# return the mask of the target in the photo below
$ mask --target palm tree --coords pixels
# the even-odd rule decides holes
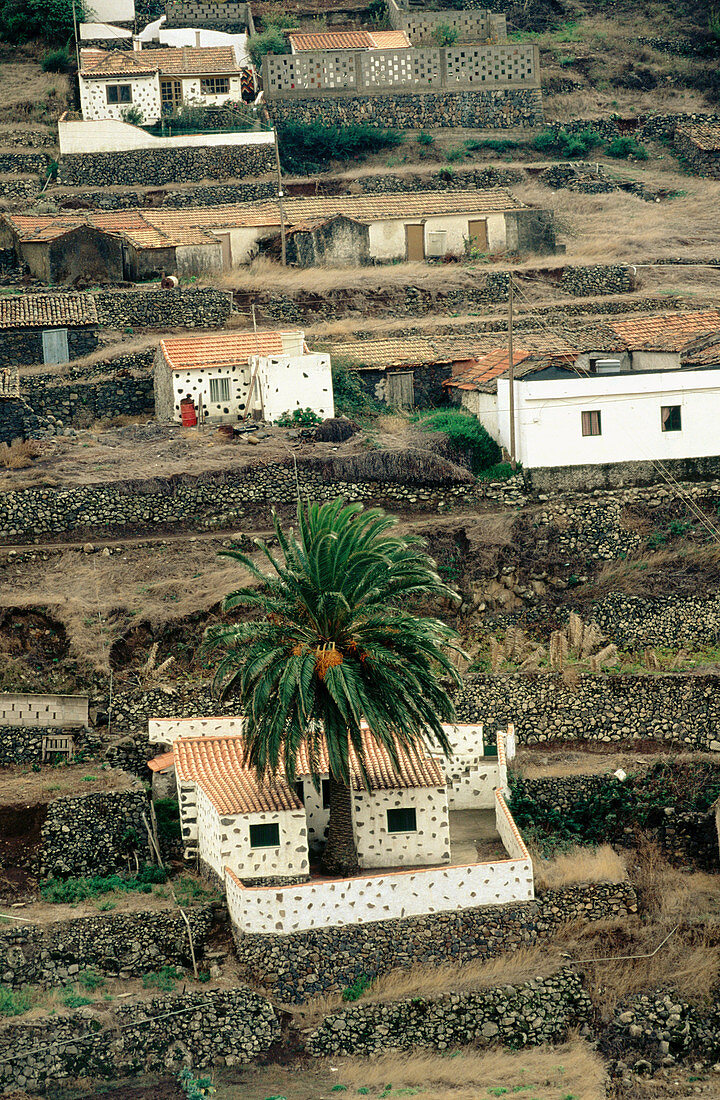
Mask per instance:
[[[213,685],[219,694],[237,693],[245,719],[246,759],[261,778],[282,768],[291,787],[295,780],[297,751],[305,742],[316,787],[320,783],[319,757],[325,740],[329,762],[330,817],[323,866],[328,873],[351,875],[358,867],[351,815],[350,747],[367,782],[361,727],[365,720],[376,742],[386,748],[397,770],[399,754],[427,741],[451,751],[441,723],[453,717],[453,705],[439,677],[460,681],[448,653],[458,649],[456,631],[438,619],[412,614],[406,607],[416,597],[458,598],[441,580],[420,539],[394,532],[397,519],[376,508],[368,509],[339,499],[320,505],[297,505],[297,531],[284,532],[276,513],[272,513],[279,555],[262,540],[254,540],[272,568],[268,575],[245,554],[232,549],[220,552],[242,564],[260,584],[228,594],[222,606],[226,612],[242,607],[259,609],[262,619],[208,627],[203,642],[203,652],[221,654]]]

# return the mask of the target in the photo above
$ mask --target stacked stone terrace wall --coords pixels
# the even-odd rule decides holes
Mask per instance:
[[[66,427],[69,423],[84,427],[92,419],[154,412],[154,394],[152,370],[154,350],[118,356],[72,373],[74,378],[50,375],[38,375],[26,376],[21,379],[21,391],[25,399],[38,415],[57,417]]]
[[[30,365],[43,362],[43,342],[41,329],[23,332],[3,331],[0,335],[0,367],[22,365]],[[83,329],[69,328],[68,333],[68,353],[71,360],[80,358],[93,352],[98,347],[98,336],[95,328]]]
[[[100,186],[117,184],[159,186],[180,182],[233,179],[247,177],[259,177],[275,171],[274,146],[270,144],[252,145],[228,145],[177,148],[125,150],[116,152],[96,152],[64,154],[60,162],[58,181],[63,186]],[[0,154],[0,170],[8,170],[2,168],[2,159]]]
[[[128,869],[133,852],[139,851],[141,863],[146,861],[148,853],[147,833],[142,818],[148,811],[148,798],[143,790],[101,792],[77,797],[63,797],[49,803],[41,834],[41,871],[43,875],[55,877],[105,875]]]
[[[514,1049],[564,1041],[571,1031],[589,1025],[593,1019],[593,1006],[578,974],[568,967],[551,977],[534,979],[517,986],[507,986],[474,992],[450,993],[436,999],[417,997],[401,1001],[353,1006],[325,1018],[321,1026],[308,1037],[308,1049],[313,1054],[327,1057],[340,1055],[369,1056],[391,1049],[408,1050],[425,1047],[442,1050],[470,1044],[481,1047],[499,1043]]]
[[[708,151],[700,149],[692,140],[690,134],[679,127],[675,134],[674,145],[675,150],[684,160],[685,164],[693,170],[698,175],[716,179],[720,178],[720,151]]]
[[[399,95],[396,89],[391,95],[380,91],[370,95],[341,94],[294,97],[282,94],[268,102],[274,123],[299,122],[307,124],[319,123],[330,126],[364,123],[382,128],[411,129],[428,129],[441,127],[503,129],[536,127],[541,124],[543,118],[542,97],[539,87],[499,86],[494,90],[478,90],[469,87],[462,91],[423,91],[409,89]]]
[[[124,328],[129,326],[155,328],[204,328],[223,327],[233,307],[231,293],[209,287],[162,289],[156,287],[148,290],[105,290],[94,293],[99,322],[108,327]]]
[[[667,647],[673,649],[702,647],[720,638],[720,593],[708,593],[686,597],[676,596],[658,596],[651,598],[612,593],[601,601],[594,603],[589,617],[610,640],[623,649],[637,651],[645,647]]]
[[[74,1078],[107,1078],[113,1080],[145,1074],[175,1075],[185,1065],[197,1070],[218,1064],[248,1062],[266,1053],[280,1037],[279,1021],[271,1004],[253,992],[242,988],[226,992],[214,991],[163,996],[143,1003],[110,1009],[100,1017],[86,1010],[63,1017],[47,1018],[30,1023],[12,1022],[0,1028],[0,1093],[20,1090],[43,1091]]]
[[[0,173],[34,174],[44,181],[52,158],[48,152],[32,152],[26,151],[16,152],[0,151]]]
[[[72,981],[81,971],[90,968],[105,975],[123,978],[138,977],[166,965],[190,966],[192,961],[187,928],[181,915],[175,910],[167,911],[109,914],[55,922],[45,926],[23,924],[6,926],[0,936],[0,973],[4,984],[16,987],[28,984],[52,987]],[[206,942],[213,926],[213,911],[210,906],[187,909],[196,958],[201,963]]]
[[[588,920],[621,919],[637,911],[636,894],[630,883],[579,885],[547,893],[535,901],[501,906],[491,906],[399,920],[309,930],[288,935],[255,934],[236,937],[236,948],[241,971],[251,983],[263,986],[282,1003],[300,1003],[321,994],[342,991],[360,976],[371,978],[396,969],[490,957],[546,939],[561,923],[577,919]]]
[[[41,763],[43,754],[43,738],[57,736],[58,727],[23,727],[0,724],[0,766]],[[75,751],[95,753],[100,747],[103,741],[99,736],[89,731],[73,729],[71,733]]]

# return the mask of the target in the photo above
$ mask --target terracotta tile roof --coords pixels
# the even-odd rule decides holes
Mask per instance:
[[[379,31],[352,30],[344,31],[293,33],[287,34],[294,52],[353,50],[399,48],[410,48],[411,44],[406,34],[401,31]]]
[[[88,295],[76,294],[29,294],[13,295],[1,294],[0,299],[0,329],[28,327],[59,327],[96,324],[98,320],[95,300]]]
[[[697,366],[720,364],[720,334],[708,338],[702,339],[695,344],[686,347],[681,355],[682,365]]]
[[[222,814],[240,814],[271,811],[302,809],[302,804],[281,775],[260,783],[254,771],[244,764],[244,739],[240,737],[201,737],[194,738],[177,738],[173,747],[177,779],[182,782],[195,782],[205,793],[216,810]]]
[[[301,808],[301,803],[280,774],[260,784],[254,771],[244,761],[245,742],[243,736],[222,736],[178,737],[173,747],[177,778],[182,782],[195,782],[203,789],[219,813],[246,813]],[[369,782],[372,790],[425,788],[445,786],[445,778],[439,764],[422,750],[409,754],[400,753],[400,771],[395,773],[388,751],[376,743],[369,730],[363,730],[363,743]],[[297,778],[309,777],[311,773],[307,751],[304,746],[297,755]],[[350,761],[353,786],[358,789],[363,785],[362,776],[355,754],[351,749]],[[322,747],[318,764],[321,773],[328,773],[327,749]]]
[[[154,73],[178,75],[234,74],[240,71],[234,50],[231,46],[215,47],[197,47],[184,46],[137,51],[88,49],[81,50],[80,74],[83,78],[102,77],[110,75],[146,75]]]
[[[390,368],[394,366],[459,362],[481,358],[496,350],[500,337],[495,333],[481,333],[476,336],[460,335],[398,338],[382,340],[368,340],[334,345],[334,353],[350,359],[361,368]],[[523,334],[519,338],[527,354],[562,355],[562,350],[566,343],[561,336],[555,337],[533,332]]]
[[[678,313],[656,316],[634,318],[623,321],[607,321],[607,327],[618,336],[628,350],[656,350],[679,351],[686,345],[704,333],[720,332],[720,311],[715,310],[693,313]]]
[[[154,772],[159,772],[164,770],[174,764],[174,753],[171,751],[159,755],[148,762],[148,768]]]
[[[686,137],[702,151],[715,152],[720,152],[720,124],[712,124],[705,123],[701,124],[690,125],[678,128],[678,133]]]
[[[159,346],[170,368],[174,370],[191,369],[246,363],[249,357],[256,354],[266,356],[283,355],[283,335],[302,335],[302,330],[265,330],[256,332],[211,333],[190,337],[172,337],[161,340]]]
[[[509,369],[510,361],[508,348],[495,350],[484,356],[465,370],[442,384],[446,387],[467,390],[475,390],[505,374]],[[516,366],[531,357],[529,352],[521,348],[513,347],[513,364]]]

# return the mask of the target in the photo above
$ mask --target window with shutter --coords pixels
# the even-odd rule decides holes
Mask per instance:
[[[601,436],[601,413],[597,410],[592,411],[584,411],[581,413],[582,425],[582,436]]]

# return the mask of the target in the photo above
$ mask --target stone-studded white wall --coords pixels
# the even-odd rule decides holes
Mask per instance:
[[[317,791],[310,779],[304,779],[303,784],[303,799],[306,816],[308,832],[308,839],[310,846],[324,844],[326,837],[326,832],[329,820],[329,809],[324,809],[322,803],[322,786]],[[326,780],[329,775],[323,775],[321,779]]]
[[[309,408],[323,418],[334,417],[334,407],[330,355],[309,354],[298,356],[286,355],[275,357],[259,357],[258,376],[265,419],[274,422],[286,412],[292,413],[296,409]],[[258,357],[254,357],[250,362],[255,363]]]
[[[218,106],[228,101],[239,101],[241,97],[241,79],[239,75],[229,77],[229,89],[228,93],[213,95],[201,92],[201,77],[182,78],[182,93],[183,101],[187,103],[200,104],[211,106]]]
[[[182,782],[176,777],[180,820],[184,847],[190,847],[194,849],[198,840],[197,799],[195,783]]]
[[[180,401],[187,396],[192,398],[197,410],[201,399],[204,414],[215,419],[224,419],[235,420],[244,411],[248,397],[251,379],[251,372],[246,362],[238,364],[212,368],[207,370],[199,369],[172,371],[174,406],[173,419],[177,422],[181,421]],[[210,402],[210,380],[215,378],[228,378],[230,383],[230,399],[226,402]]]
[[[417,788],[410,790],[378,790],[369,792],[362,790],[353,792],[353,824],[360,867],[426,866],[447,863],[450,859],[450,839],[446,787],[436,788]],[[417,831],[393,833],[388,831],[387,810],[415,808]]]
[[[221,736],[234,736],[242,734],[243,724],[243,717],[200,717],[191,719],[179,718],[170,718],[148,719],[148,739],[151,744],[172,745],[178,737]]]
[[[84,120],[122,119],[123,112],[132,106],[142,111],[144,124],[156,122],[161,116],[160,81],[157,72],[146,76],[113,76],[106,79],[96,78],[89,79],[79,78],[81,108]],[[131,84],[132,103],[108,104],[106,91],[107,85]]]
[[[530,859],[527,848],[510,812],[502,792],[498,790],[495,794],[496,804],[496,827],[505,848],[511,857],[523,860]]]
[[[223,817],[221,844],[225,866],[229,867],[240,879],[305,876],[309,873],[309,864],[306,820],[304,809],[289,811],[277,811],[240,815],[231,819]],[[278,823],[280,844],[277,848],[250,848],[250,825]]]
[[[226,875],[226,895],[231,920],[237,932],[287,934],[308,929],[372,922],[493,905],[532,900],[534,896],[532,864],[529,858],[524,859],[392,873],[344,880],[328,880],[287,887],[245,888],[230,875]]]
[[[45,727],[88,726],[88,697],[79,695],[4,693],[0,695],[0,726]]]

